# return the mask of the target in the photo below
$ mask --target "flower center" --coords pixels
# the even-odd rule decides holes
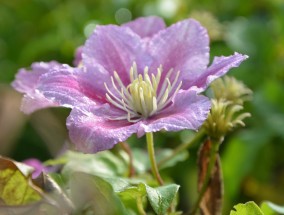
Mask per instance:
[[[143,75],[138,73],[135,61],[130,69],[130,79],[131,83],[127,86],[124,85],[116,71],[114,72],[114,76],[111,76],[112,88],[111,90],[105,82],[105,87],[107,91],[106,96],[107,100],[113,105],[121,110],[125,111],[125,115],[110,119],[115,120],[119,120],[126,119],[130,122],[136,122],[143,118],[147,118],[157,113],[169,105],[172,99],[181,87],[182,83],[181,81],[177,84],[180,72],[177,73],[172,83],[170,81],[173,71],[173,69],[169,70],[162,83],[160,83],[162,72],[162,65],[157,70],[157,75],[151,74],[151,77],[148,73],[148,67],[145,67]]]

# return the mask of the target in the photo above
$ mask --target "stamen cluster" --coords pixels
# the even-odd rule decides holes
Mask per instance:
[[[246,112],[244,113],[239,113],[243,108],[243,106],[241,105],[232,104],[232,102],[221,99],[220,100],[216,99],[211,99],[212,107],[211,105],[211,110],[206,121],[205,122],[203,126],[210,137],[217,139],[222,138],[226,135],[225,134],[232,130],[239,125],[244,126],[245,126],[244,119],[251,116],[251,114]]]
[[[172,83],[171,84],[170,79],[173,74],[173,69],[170,69],[161,84],[162,71],[163,73],[162,66],[157,68],[157,75],[149,74],[149,68],[145,66],[143,75],[138,73],[137,66],[135,61],[130,69],[130,84],[126,86],[124,85],[116,71],[114,71],[114,74],[111,78],[112,85],[112,89],[109,88],[105,82],[105,87],[107,91],[106,96],[107,100],[113,105],[121,110],[125,111],[125,115],[119,116],[121,117],[112,118],[112,120],[119,120],[126,119],[130,122],[136,122],[143,118],[147,118],[157,113],[169,105],[172,99],[176,95],[182,84],[181,80],[177,85],[180,72],[177,73]]]

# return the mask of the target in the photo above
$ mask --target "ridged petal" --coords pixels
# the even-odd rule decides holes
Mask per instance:
[[[145,48],[143,47],[143,43],[141,43],[141,38],[135,33],[131,29],[112,25],[105,26],[98,26],[88,40],[87,40],[83,50],[83,65],[90,71],[95,70],[96,65],[100,65],[104,68],[108,76],[108,80],[115,70],[118,73],[124,84],[129,84],[129,71],[134,61],[136,62],[138,67],[139,71],[143,71],[144,67],[151,63],[151,57],[145,53]],[[97,79],[104,81],[106,81],[106,74],[97,74]]]
[[[201,95],[197,95],[196,91],[180,91],[175,97],[171,106],[166,109],[157,115],[156,117],[150,118],[141,122],[139,127],[138,134],[139,137],[143,135],[147,132],[155,132],[164,129],[167,131],[177,131],[185,129],[196,130],[201,126],[207,117],[211,106],[210,100],[206,97]]]
[[[97,93],[96,88],[98,83],[96,83],[96,77],[93,73],[89,73],[85,72],[84,68],[80,67],[78,68],[74,68],[64,65],[63,67],[55,69],[48,73],[41,76],[39,83],[38,89],[46,98],[51,99],[60,105],[66,107],[73,108],[81,104],[90,104],[95,105],[97,101],[104,100]]]
[[[112,107],[107,104],[103,105],[78,107],[74,108],[68,118],[67,123],[71,140],[75,143],[77,150],[78,150],[88,153],[94,153],[100,151],[109,149],[119,142],[124,141],[133,134],[136,133],[139,137],[145,134],[145,132],[155,132],[164,129],[168,131],[177,131],[185,129],[190,129],[197,130],[206,118],[209,112],[210,106],[210,101],[206,97],[197,95],[195,91],[184,91],[177,94],[173,102],[173,105],[166,110],[155,117],[145,120],[138,121],[137,123],[131,123],[126,120],[109,120],[112,118],[118,117],[122,115],[121,111]]]
[[[222,76],[228,72],[231,68],[238,67],[242,61],[243,61],[249,57],[238,53],[234,53],[236,54],[227,57],[221,56],[223,57],[215,57],[211,66],[207,68],[207,70],[203,72],[203,73],[196,77],[194,77],[187,82],[187,87],[190,87],[199,88],[199,91],[204,91],[213,80]]]
[[[180,80],[186,80],[191,78],[194,74],[198,74],[203,72],[206,68],[209,62],[209,40],[207,32],[205,28],[200,25],[196,20],[188,19],[177,23],[161,31],[155,35],[150,41],[148,45],[149,51],[155,60],[152,66],[153,71],[162,64],[164,72],[166,72],[172,68],[175,73],[181,71]],[[182,89],[186,89],[184,84]]]
[[[114,117],[120,115],[119,111],[111,108],[108,104],[102,106],[90,107],[87,109],[80,107],[75,108],[71,111],[70,115],[67,120],[67,126],[69,131],[69,135],[72,142],[74,142],[77,150],[87,153],[93,153],[109,149],[113,147],[117,143],[124,141],[134,133],[137,131],[138,124],[134,124],[130,123],[126,120],[114,121],[116,120],[109,120],[109,117]]]
[[[163,20],[159,17],[154,16],[150,16],[148,17],[144,17],[138,18],[134,20],[123,25],[123,26],[128,27],[142,38],[154,36],[153,35],[162,30],[166,28],[166,26]]]
[[[24,113],[29,114],[39,109],[50,107],[58,106],[58,104],[52,100],[48,99],[41,94],[37,89],[39,80],[41,76],[49,72],[54,68],[60,67],[62,65],[54,61],[51,62],[45,63],[46,62],[33,63],[31,66],[31,70],[24,69],[20,69],[16,76],[16,78],[14,82],[12,82],[12,85],[18,92],[25,93],[25,95],[23,99],[21,109]]]

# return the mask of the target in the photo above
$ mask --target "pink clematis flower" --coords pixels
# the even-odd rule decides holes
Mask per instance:
[[[96,152],[112,148],[117,143],[125,140],[135,132],[139,138],[147,132],[155,132],[160,130],[175,131],[186,129],[197,130],[207,117],[210,107],[210,100],[201,94],[213,80],[223,75],[230,69],[239,65],[247,56],[236,53],[227,57],[215,57],[209,68],[209,39],[206,30],[196,20],[188,19],[174,24],[167,28],[162,19],[155,17],[146,17],[137,19],[122,26],[109,25],[105,26],[97,26],[94,32],[88,39],[80,52],[82,57],[79,67],[73,68],[66,65],[53,67],[39,77],[35,91],[39,92],[47,99],[54,102],[58,105],[73,108],[67,120],[67,125],[71,139],[76,145],[78,150],[85,152]],[[29,107],[32,112],[34,107]]]

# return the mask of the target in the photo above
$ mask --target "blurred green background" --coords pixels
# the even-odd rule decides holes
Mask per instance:
[[[62,63],[72,64],[75,49],[84,43],[86,38],[97,24],[120,24],[134,19],[139,16],[158,15],[164,18],[168,24],[190,17],[194,17],[207,27],[211,38],[211,56],[230,55],[236,50],[251,57],[238,68],[233,70],[229,73],[242,81],[254,92],[253,101],[246,103],[246,110],[252,113],[252,117],[246,120],[247,128],[238,130],[227,136],[225,141],[221,147],[221,153],[225,187],[225,211],[231,209],[233,204],[253,200],[258,203],[263,200],[269,200],[284,205],[284,77],[284,0],[260,0],[256,1],[238,0],[218,0],[214,1],[206,0],[137,0],[68,0],[0,0],[0,154],[11,157],[19,161],[31,157],[35,157],[44,160],[51,158],[59,154],[65,146],[65,141],[68,137],[65,126],[65,120],[68,115],[69,110],[63,109],[52,109],[39,111],[29,116],[24,115],[19,111],[21,95],[12,90],[9,84],[13,79],[18,69],[22,67],[29,67],[32,62],[56,60]],[[182,185],[180,207],[186,210],[192,202],[196,194],[196,148],[192,149],[190,159],[167,171],[174,176],[175,182]],[[166,139],[174,143],[182,141],[186,133],[182,132],[167,134]]]

